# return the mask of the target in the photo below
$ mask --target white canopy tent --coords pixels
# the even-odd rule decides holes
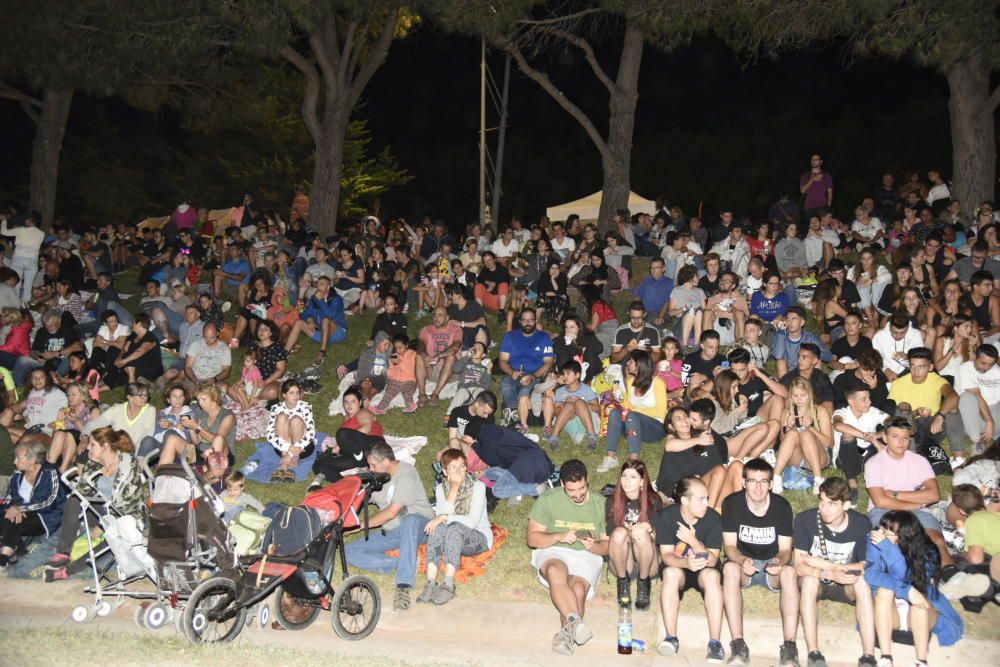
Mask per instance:
[[[599,191],[577,200],[547,208],[546,215],[551,221],[564,220],[571,214],[579,215],[583,222],[596,222],[599,214],[603,193]],[[647,199],[633,192],[629,192],[628,209],[633,214],[642,212],[651,214],[655,213],[655,202]]]

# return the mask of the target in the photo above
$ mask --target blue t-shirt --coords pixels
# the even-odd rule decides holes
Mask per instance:
[[[750,310],[750,314],[759,318],[767,322],[773,321],[776,317],[786,315],[790,305],[789,298],[786,293],[780,292],[773,298],[767,298],[761,290],[754,293],[751,299]]]
[[[672,291],[674,287],[674,281],[663,275],[658,281],[651,276],[647,276],[633,292],[634,297],[641,300],[647,312],[654,318],[659,314],[662,309],[668,302]]]
[[[812,343],[818,346],[820,350],[821,361],[828,362],[832,359],[832,355],[816,334],[803,330],[800,334],[800,338],[792,342],[786,331],[778,331],[774,337],[772,347],[772,355],[774,359],[785,359],[790,370],[797,369],[799,351],[803,343]]]
[[[566,399],[571,396],[584,400],[586,402],[591,402],[597,399],[597,395],[591,387],[581,381],[579,388],[575,391],[571,391],[564,385],[558,387],[555,393],[554,400],[555,403],[565,403]]]
[[[221,267],[224,272],[231,274],[244,274],[243,280],[235,280],[227,277],[227,285],[236,286],[241,284],[248,285],[250,276],[252,271],[251,266],[248,259],[242,258],[235,260],[228,259],[222,263]]]
[[[509,353],[509,364],[516,371],[521,371],[533,374],[544,362],[546,358],[555,357],[550,336],[543,331],[536,331],[529,336],[525,336],[522,331],[516,330],[506,334],[502,341],[500,349],[501,353]]]

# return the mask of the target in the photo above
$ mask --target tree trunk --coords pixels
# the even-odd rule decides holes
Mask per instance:
[[[638,98],[638,79],[644,43],[644,33],[630,21],[626,28],[616,82],[616,90],[609,96],[610,113],[607,140],[602,155],[603,180],[601,205],[599,215],[598,228],[601,233],[614,230],[613,216],[616,210],[627,208],[630,191],[630,167],[636,109]]]
[[[318,232],[324,238],[335,233],[338,219],[342,184],[344,152],[350,111],[341,107],[346,106],[344,96],[340,96],[337,107],[329,110],[324,120],[322,140],[316,144],[316,157],[310,203],[310,227]]]
[[[67,88],[49,87],[44,90],[42,108],[33,118],[37,124],[33,145],[30,173],[30,210],[41,213],[43,229],[50,230],[54,219],[60,154],[74,91]]]
[[[953,151],[953,196],[962,202],[963,210],[970,212],[983,200],[993,200],[996,177],[997,151],[994,120],[994,107],[990,100],[990,68],[979,53],[968,59],[956,62],[946,71],[950,94],[949,111]]]

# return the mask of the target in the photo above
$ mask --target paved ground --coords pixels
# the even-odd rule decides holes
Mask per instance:
[[[385,608],[375,633],[361,642],[348,642],[338,639],[329,626],[329,616],[323,613],[310,629],[298,632],[262,630],[255,625],[244,631],[238,640],[245,645],[268,643],[307,650],[332,651],[349,656],[380,656],[417,664],[546,665],[563,664],[605,666],[609,662],[627,659],[616,654],[616,610],[609,604],[598,603],[589,611],[587,620],[595,632],[594,639],[568,659],[549,651],[550,640],[557,627],[556,613],[546,605],[527,602],[496,602],[458,599],[444,608],[416,606],[404,614]],[[47,585],[35,581],[7,580],[0,582],[0,628],[67,626],[71,607],[89,599],[82,594],[83,582],[69,582]],[[663,632],[659,613],[635,614],[635,636],[652,644],[647,652],[627,658],[632,665],[703,665],[706,626],[703,619],[690,615],[681,619],[682,655],[670,659],[657,655],[654,645]],[[932,646],[931,664],[967,667],[1000,664],[1000,642],[968,638],[948,649]],[[860,651],[859,639],[852,627],[821,626],[821,645],[832,667],[855,665]],[[777,621],[747,619],[747,638],[752,654],[752,666],[776,665],[780,631]],[[79,627],[166,637],[174,632],[172,625],[155,633],[137,628],[131,621],[136,602],[130,602],[110,616]],[[912,664],[913,654],[910,647],[895,647],[896,665]],[[804,662],[805,646],[800,636],[799,646]],[[150,664],[167,664],[156,659]]]

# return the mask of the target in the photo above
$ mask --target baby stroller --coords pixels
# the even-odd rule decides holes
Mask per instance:
[[[85,593],[94,595],[93,603],[76,605],[71,612],[72,620],[81,623],[93,620],[96,616],[105,617],[124,604],[126,597],[140,598],[153,596],[151,593],[128,590],[128,586],[147,578],[155,580],[154,564],[145,548],[145,540],[134,517],[120,514],[114,510],[110,499],[100,491],[96,479],[99,473],[91,473],[85,477],[75,466],[63,473],[62,480],[71,493],[80,500],[82,525],[88,548],[87,561],[91,568],[94,584],[83,589]],[[104,544],[98,544],[92,533],[92,514],[99,515],[99,523],[104,535]],[[152,478],[144,461],[140,461],[146,483]]]
[[[345,478],[306,497],[306,506],[318,494],[323,494],[326,516],[325,523],[305,546],[290,554],[265,553],[242,558],[236,567],[203,582],[191,594],[184,611],[181,627],[188,640],[195,644],[233,641],[252,618],[251,609],[259,609],[258,619],[263,627],[268,623],[268,605],[263,602],[277,590],[273,607],[276,622],[287,630],[305,629],[315,621],[321,610],[332,611],[332,627],[341,639],[358,640],[368,637],[379,621],[381,601],[378,587],[370,577],[348,574],[343,538],[345,529],[359,527],[363,521],[367,539],[367,505],[370,495],[390,480],[389,475],[363,472]],[[338,588],[333,582],[335,559],[339,560],[343,580]],[[291,508],[304,512],[306,507]]]

